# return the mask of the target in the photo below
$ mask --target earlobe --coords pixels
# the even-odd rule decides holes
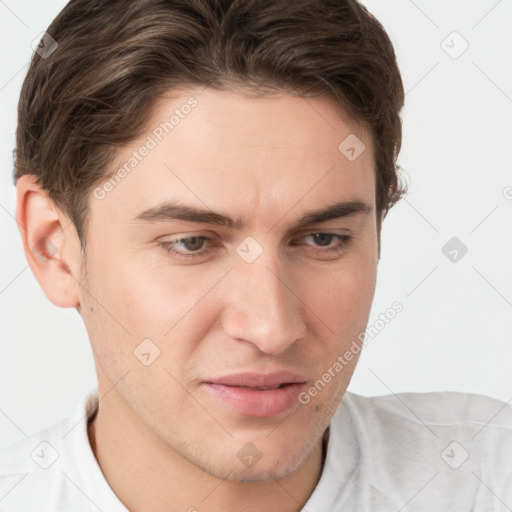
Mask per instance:
[[[35,277],[49,300],[54,304],[60,307],[76,307],[79,303],[79,294],[80,244],[73,225],[49,197],[47,191],[43,190],[36,182],[35,175],[24,175],[18,179],[16,186],[17,191],[16,219],[22,239],[26,259]]]

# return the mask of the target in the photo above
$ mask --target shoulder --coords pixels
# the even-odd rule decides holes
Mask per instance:
[[[22,504],[26,506],[33,506],[32,499],[36,497],[40,500],[44,496],[51,494],[56,486],[62,485],[62,472],[63,447],[62,438],[68,425],[67,420],[63,420],[54,425],[39,431],[0,450],[0,495],[2,510],[14,510]]]
[[[382,427],[405,423],[420,424],[426,423],[439,426],[467,427],[472,426],[476,428],[480,426],[502,429],[510,433],[512,429],[512,405],[491,397],[474,393],[448,391],[446,392],[428,392],[424,393],[408,392],[369,397],[347,392],[343,398],[343,402],[347,409],[381,425]],[[385,419],[391,420],[391,423],[384,422]]]
[[[331,423],[331,435],[340,438],[347,435],[347,426],[350,425],[354,444],[358,447],[358,472],[363,486],[367,484],[372,508],[380,503],[390,507],[403,507],[407,500],[415,496],[413,503],[433,506],[449,506],[450,510],[502,510],[503,502],[512,507],[512,405],[496,399],[475,393],[451,392],[403,393],[369,397],[347,392]],[[346,441],[332,440],[340,446]]]
[[[80,459],[80,465],[89,464],[93,456],[88,453],[87,426],[87,418],[94,410],[96,400],[95,389],[83,395],[76,404],[71,416],[32,434],[0,450],[0,509],[4,512],[24,510],[64,510],[81,502],[81,494],[76,486],[79,481],[79,467],[75,462]]]
[[[459,447],[462,456],[462,448],[478,455],[478,460],[483,463],[491,460],[503,462],[503,448],[512,449],[512,405],[490,397],[474,393],[454,392],[439,392],[417,393],[408,392],[379,396],[368,397],[347,392],[343,402],[343,409],[358,426],[359,430],[367,433],[367,439],[373,439],[375,449],[387,451],[398,442],[404,450],[404,443],[408,440],[415,444],[417,448],[436,445],[444,448],[443,443],[455,442],[455,453]]]
[[[49,467],[59,456],[58,448],[61,443],[61,439],[65,432],[68,420],[63,420],[53,425],[41,430],[6,447],[0,449],[0,478],[13,475],[26,473],[42,467]]]

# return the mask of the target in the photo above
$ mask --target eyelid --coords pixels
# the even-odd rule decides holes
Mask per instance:
[[[186,232],[182,233],[179,233],[175,235],[166,235],[158,239],[157,242],[166,243],[175,242],[183,239],[198,238],[205,238],[212,242],[213,242],[220,237],[214,233],[208,231],[206,235],[204,232]],[[303,229],[300,231],[291,235],[289,240],[293,241],[299,238],[303,238],[310,235],[319,234],[338,236],[343,237],[348,236],[352,237],[354,235],[349,231],[344,228],[343,232],[338,232],[340,228],[326,229],[319,228],[317,229]],[[226,241],[229,243],[233,237],[227,237]],[[168,240],[167,237],[171,237]]]
[[[220,238],[224,238],[228,243],[238,237],[235,234],[226,236],[224,234],[221,236],[214,232],[209,230],[205,230],[203,231],[199,230],[197,231],[187,231],[171,235],[165,235],[159,238],[158,241],[169,241],[195,237]],[[318,233],[337,235],[352,235],[352,230],[347,228],[314,226],[311,228],[303,228],[298,231],[290,233],[289,238],[292,239]],[[170,240],[166,240],[168,236]]]
[[[309,234],[315,234],[320,233],[324,234],[341,235],[348,235],[352,234],[352,230],[347,228],[337,227],[315,226],[311,228],[302,229],[292,234],[293,237],[300,236],[305,236]]]
[[[168,254],[177,259],[183,258],[184,259],[194,260],[195,257],[205,260],[216,248],[214,239],[205,235],[196,234],[190,235],[180,235],[168,241],[160,241],[159,243]],[[292,240],[300,239],[319,234],[330,236],[339,243],[334,246],[316,246],[305,243],[300,245],[306,245],[310,247],[314,253],[320,256],[336,255],[342,253],[351,243],[353,239],[353,235],[335,233],[327,231],[307,231]],[[190,252],[182,252],[173,248],[173,243],[185,240],[189,240],[193,238],[202,238],[206,244],[206,248]]]

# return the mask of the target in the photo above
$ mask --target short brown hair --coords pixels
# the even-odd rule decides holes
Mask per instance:
[[[183,86],[203,86],[221,89],[241,87],[258,91],[295,92],[304,97],[314,94],[328,95],[355,121],[368,128],[374,145],[377,221],[380,241],[381,220],[407,190],[401,182],[396,161],[401,146],[402,128],[400,114],[404,101],[404,90],[392,43],[379,21],[355,0],[71,0],[50,25],[47,32],[59,45],[47,58],[35,53],[20,94],[13,180],[25,174],[35,175],[39,184],[74,223],[84,252],[89,198],[94,185],[111,176],[108,169],[121,148],[141,135],[156,100],[171,89]]]

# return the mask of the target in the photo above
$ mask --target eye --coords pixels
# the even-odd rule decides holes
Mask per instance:
[[[185,237],[170,241],[160,242],[166,252],[178,258],[187,258],[192,259],[197,257],[203,258],[209,255],[213,250],[212,244],[213,240],[205,236],[193,236],[191,237]],[[319,232],[317,233],[309,233],[298,240],[309,239],[316,245],[311,246],[309,243],[303,244],[294,242],[292,245],[308,245],[313,252],[320,255],[341,252],[348,245],[352,238],[350,235],[342,235],[330,233]],[[336,240],[338,242],[333,245]]]
[[[179,239],[167,242],[162,242],[162,245],[167,252],[178,257],[184,257],[193,258],[196,256],[203,256],[209,253],[211,249],[201,250],[204,246],[206,240],[211,242],[210,238],[203,236],[193,236]],[[184,248],[186,252],[178,251],[175,249],[181,245]]]
[[[324,249],[321,249],[314,251],[318,253],[323,253],[335,251],[340,251],[346,247],[351,240],[352,237],[349,235],[342,235],[330,233],[319,232],[315,233],[308,234],[303,238],[308,240],[308,238],[318,245],[313,247],[324,247]],[[336,241],[339,243],[332,245],[332,241]]]

